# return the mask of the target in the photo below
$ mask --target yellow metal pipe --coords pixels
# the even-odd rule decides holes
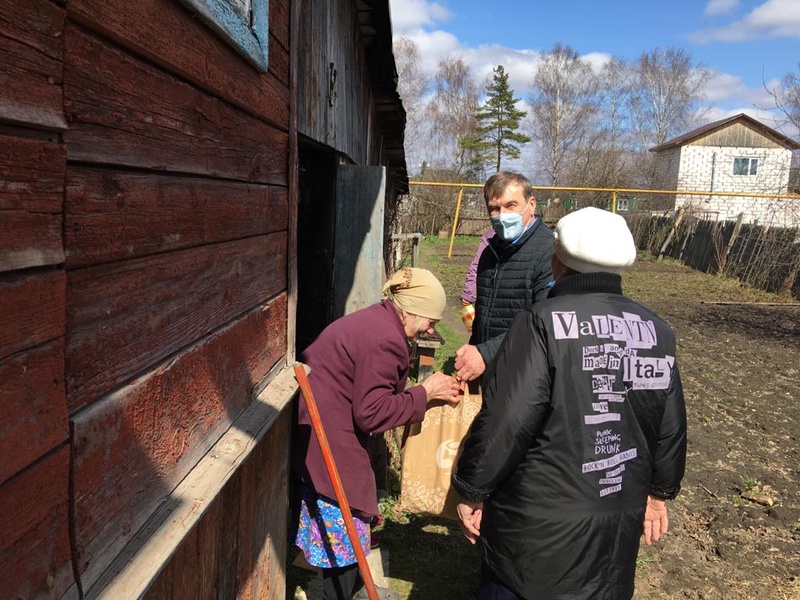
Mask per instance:
[[[454,243],[454,239],[456,234],[462,199],[464,191],[464,187],[461,187],[458,194],[457,203],[451,235],[450,240],[447,258],[452,258],[452,251]]]
[[[731,192],[717,192],[701,191],[679,190],[653,190],[618,188],[596,188],[574,187],[550,186],[531,186],[536,190],[540,190],[590,192],[601,192],[637,194],[660,194],[683,195],[722,196],[757,198],[774,198],[781,199],[800,200],[800,196],[796,195],[761,194],[753,193]],[[465,187],[473,187],[482,188],[483,184],[456,183],[446,182],[427,182],[409,181],[410,185],[444,186],[464,188]]]
[[[616,214],[617,210],[617,192],[613,190],[612,194],[611,205],[611,212]]]

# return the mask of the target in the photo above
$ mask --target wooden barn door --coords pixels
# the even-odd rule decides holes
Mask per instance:
[[[334,247],[332,320],[379,301],[385,276],[385,267],[383,257],[384,233],[384,213],[386,186],[386,168],[381,166],[340,165],[337,170],[336,185],[336,206]]]

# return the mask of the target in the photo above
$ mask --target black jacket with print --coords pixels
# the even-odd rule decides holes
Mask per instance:
[[[650,311],[622,295],[620,276],[608,273],[576,274],[556,283],[548,297],[517,317],[484,378],[484,405],[471,428],[452,479],[463,498],[485,503],[479,542],[487,567],[508,587],[525,599],[621,600],[632,597],[636,562],[647,494],[669,499],[678,493],[685,466],[686,422],[683,393],[677,364],[674,335],[669,326]]]

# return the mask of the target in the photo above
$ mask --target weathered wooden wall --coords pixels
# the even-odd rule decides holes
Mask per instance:
[[[94,587],[117,554],[250,402],[259,383],[287,355],[287,312],[289,107],[289,0],[270,0],[269,72],[261,73],[176,0],[29,0],[0,0],[0,408],[5,416],[0,429],[0,596],[12,598],[69,598],[99,593]],[[202,570],[204,581],[234,581],[226,598],[260,598],[281,586],[285,545],[289,416],[281,416],[159,577],[159,597],[200,597],[178,587]],[[204,571],[195,561],[198,544],[240,549]],[[243,509],[227,511],[234,499]]]
[[[387,14],[385,19],[375,15],[389,8],[382,2],[354,2],[350,0],[307,0],[300,3],[302,28],[299,33],[298,48],[298,132],[308,138],[338,151],[355,165],[387,165],[390,171],[389,182],[396,182],[401,174],[400,191],[405,191],[405,162],[402,145],[405,116],[396,91],[396,72],[391,50],[390,30],[377,30],[381,23],[389,23]],[[358,26],[371,18],[363,13],[374,13],[368,26]]]
[[[74,582],[70,559],[68,482],[70,459],[64,365],[66,277],[60,266],[64,259],[62,235],[63,192],[67,153],[60,134],[66,126],[63,111],[64,43],[65,13],[62,5],[45,0],[28,1],[0,0],[0,291],[0,431],[0,595],[12,598],[66,598]]]

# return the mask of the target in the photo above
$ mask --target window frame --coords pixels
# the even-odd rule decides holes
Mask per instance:
[[[733,161],[732,176],[742,176],[749,177],[758,175],[758,165],[759,159],[756,157],[734,157]],[[737,172],[737,161],[747,161],[747,165],[744,172]]]
[[[269,13],[269,0],[250,0],[250,18],[246,19],[233,8],[228,0],[180,0],[186,7],[200,16],[205,22],[209,26],[254,66],[262,72],[268,71],[269,27],[268,17]]]

